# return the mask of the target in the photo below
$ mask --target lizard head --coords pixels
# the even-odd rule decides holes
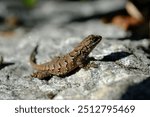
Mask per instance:
[[[89,54],[96,46],[102,39],[102,37],[98,35],[90,35],[88,36],[81,42],[80,46],[82,46],[82,49],[80,49],[84,52],[82,53],[86,53]]]
[[[80,55],[84,57],[88,56],[89,53],[95,48],[97,44],[101,41],[102,37],[98,35],[90,35],[88,36],[76,47],[75,48],[70,54],[72,56],[79,56]]]
[[[81,42],[83,45],[92,49],[93,48],[101,41],[102,37],[99,35],[90,35],[88,36]]]

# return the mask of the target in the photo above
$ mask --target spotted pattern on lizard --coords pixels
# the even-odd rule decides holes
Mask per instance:
[[[52,61],[42,64],[36,64],[36,60],[35,57],[37,53],[37,49],[38,47],[37,45],[31,54],[30,59],[30,63],[33,68],[37,70],[38,71],[34,73],[30,76],[35,77],[40,79],[44,79],[45,77],[54,76],[52,75],[59,76],[64,76],[68,74],[77,68],[83,68],[86,64],[88,57],[88,56],[92,50],[96,47],[97,44],[101,41],[102,37],[98,35],[88,35],[83,41],[69,53],[63,56],[57,57],[53,59],[52,60]]]

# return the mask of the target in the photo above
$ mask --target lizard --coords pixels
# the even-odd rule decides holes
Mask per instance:
[[[56,76],[64,76],[68,74],[77,68],[84,68],[86,65],[87,61],[89,57],[88,56],[92,50],[96,47],[97,44],[101,41],[102,37],[98,35],[89,35],[82,41],[70,52],[63,56],[60,56],[56,57],[49,62],[47,62],[42,64],[38,64],[37,65],[35,55],[36,57],[38,45],[35,47],[30,56],[30,63],[33,69],[37,70],[37,72],[34,72],[32,75],[31,73],[31,77],[40,78],[38,79],[43,79],[47,77]]]
[[[3,58],[4,57],[0,56],[0,66],[3,62]]]

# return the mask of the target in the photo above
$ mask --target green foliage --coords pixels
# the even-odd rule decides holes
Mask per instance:
[[[36,4],[38,0],[22,0],[23,4],[24,5],[29,8],[33,8]]]

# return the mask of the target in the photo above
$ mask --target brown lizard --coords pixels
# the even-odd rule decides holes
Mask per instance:
[[[52,60],[52,61],[42,64],[38,65],[39,64],[36,64],[35,56],[37,53],[37,45],[31,54],[30,59],[30,63],[34,69],[39,70],[31,75],[31,76],[34,77],[36,77],[40,79],[44,79],[43,78],[55,75],[56,76],[64,76],[68,74],[77,68],[80,68],[85,67],[85,66],[87,62],[88,56],[92,50],[96,47],[97,44],[101,41],[102,37],[98,35],[89,35],[76,47],[69,53],[61,57],[57,57],[53,59]]]

